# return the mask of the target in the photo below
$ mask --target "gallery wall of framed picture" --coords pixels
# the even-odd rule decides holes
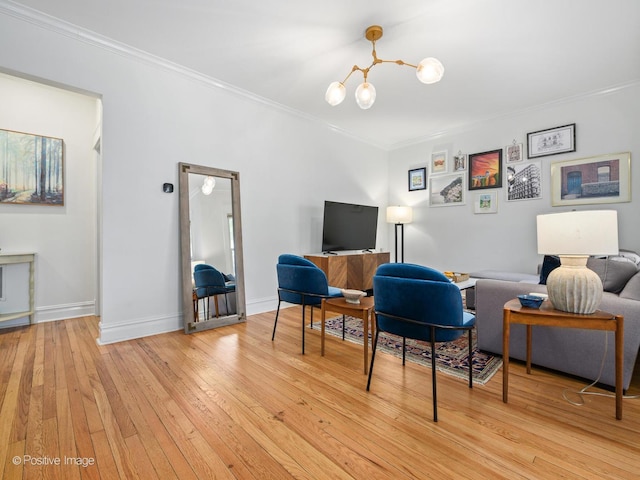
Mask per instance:
[[[526,143],[515,137],[511,143],[499,148],[472,153],[465,153],[460,149],[435,149],[428,155],[427,166],[409,170],[409,190],[427,190],[429,207],[456,206],[465,205],[467,193],[475,192],[471,199],[474,214],[498,213],[498,196],[503,195],[506,203],[544,199],[543,185],[546,177],[550,185],[550,206],[616,203],[631,201],[631,153],[627,152],[599,155],[591,157],[553,161],[543,157],[576,152],[576,123],[553,127],[536,130],[526,134]]]

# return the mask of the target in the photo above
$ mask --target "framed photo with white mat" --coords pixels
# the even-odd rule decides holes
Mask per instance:
[[[497,213],[498,207],[497,191],[491,191],[489,192],[475,193],[474,206],[474,213],[479,214],[486,214]]]

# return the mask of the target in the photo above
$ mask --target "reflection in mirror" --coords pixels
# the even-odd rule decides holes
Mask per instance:
[[[244,321],[246,317],[243,270],[239,180],[239,173],[208,167],[179,163],[180,205],[180,229],[184,326],[186,334]]]

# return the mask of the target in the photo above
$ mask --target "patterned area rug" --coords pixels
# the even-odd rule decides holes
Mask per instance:
[[[437,369],[443,373],[468,380],[467,354],[468,334],[466,333],[454,342],[436,343],[436,361]],[[474,384],[485,385],[502,366],[502,359],[477,350],[475,330],[473,340],[473,378]],[[406,360],[431,368],[431,348],[429,343],[408,339],[406,343]],[[383,352],[402,358],[402,338],[382,332],[379,336],[376,355]],[[345,340],[362,345],[363,339],[362,319],[346,316]],[[326,320],[326,334],[342,338],[342,316]],[[320,330],[320,320],[313,324],[313,330]]]

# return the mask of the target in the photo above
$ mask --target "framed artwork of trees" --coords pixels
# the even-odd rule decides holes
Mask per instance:
[[[64,206],[64,152],[62,139],[0,129],[0,203],[9,204],[19,204]]]

